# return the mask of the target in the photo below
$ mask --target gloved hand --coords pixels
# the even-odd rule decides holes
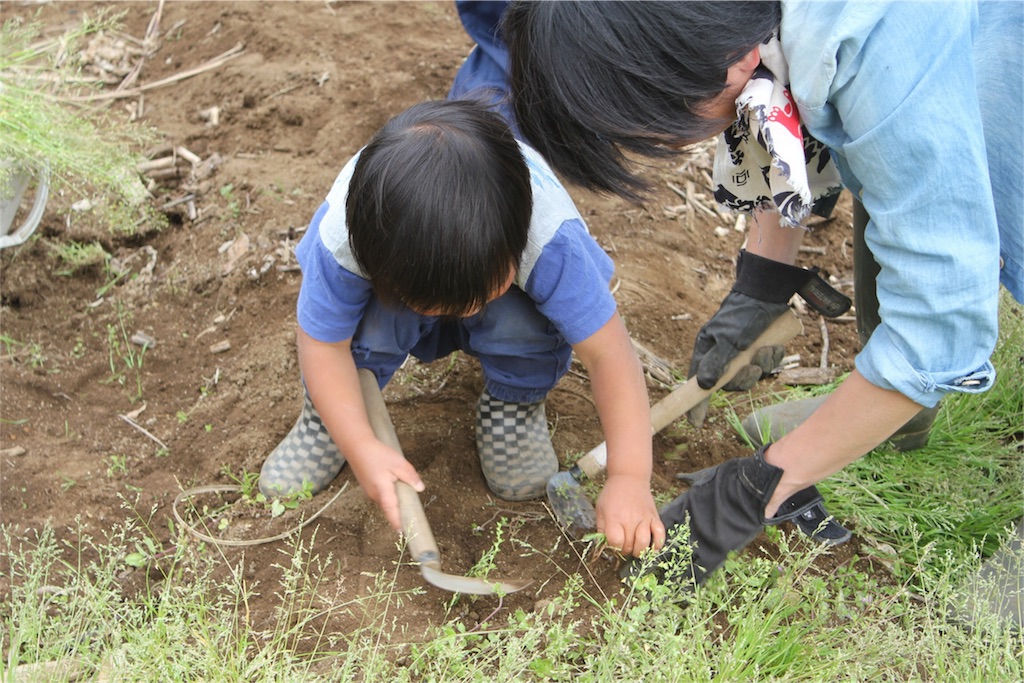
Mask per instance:
[[[668,533],[669,541],[653,559],[635,559],[625,570],[635,577],[653,572],[661,582],[674,581],[683,589],[703,582],[708,575],[724,563],[729,553],[743,548],[759,534],[765,525],[764,510],[783,474],[783,470],[764,461],[767,444],[750,456],[729,460],[705,471],[704,476],[659,512]],[[688,524],[688,533],[680,533],[678,526]]]
[[[789,300],[798,293],[814,308],[825,315],[837,316],[849,309],[851,300],[832,288],[818,276],[816,268],[808,270],[761,257],[743,250],[738,256],[736,282],[717,312],[701,329],[696,338],[689,373],[703,389],[710,388],[718,382],[728,363],[738,353],[746,349],[773,321],[786,312]],[[770,346],[756,351],[752,364],[742,367],[723,389],[730,391],[746,391],[781,362],[784,349],[780,346]],[[702,423],[709,403],[705,400],[686,414],[692,425],[699,427]]]
[[[811,486],[797,492],[784,502],[774,517],[765,521],[767,525],[779,525],[787,521],[791,522],[804,534],[817,542],[830,546],[836,546],[846,542],[852,537],[852,533],[828,513],[824,505],[824,500],[816,486]],[[676,474],[676,478],[694,486],[708,481],[717,469],[718,465],[697,471]]]

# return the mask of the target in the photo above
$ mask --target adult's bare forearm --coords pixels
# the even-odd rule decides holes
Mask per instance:
[[[921,410],[922,406],[897,392],[874,386],[855,370],[804,423],[770,446],[765,456],[767,462],[784,470],[783,477],[766,509],[766,517],[773,517],[779,504],[795,492],[823,480],[858,459],[883,442]]]
[[[745,246],[746,251],[762,257],[792,265],[796,262],[798,252],[806,231],[802,228],[784,227],[780,224],[778,213],[758,210],[752,216],[752,225],[748,226],[748,235]]]

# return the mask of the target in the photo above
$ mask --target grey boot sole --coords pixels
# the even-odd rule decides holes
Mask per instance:
[[[741,422],[741,426],[756,448],[760,448],[765,442],[775,442],[804,422],[828,398],[824,395],[770,405],[755,411]],[[938,411],[937,407],[924,409],[891,436],[889,440],[898,451],[912,451],[926,446],[930,436],[931,428]],[[761,436],[766,433],[767,439]]]

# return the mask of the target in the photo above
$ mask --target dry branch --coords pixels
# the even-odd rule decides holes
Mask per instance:
[[[162,448],[166,450],[169,450],[167,446],[163,442],[133,420],[133,419],[126,415],[118,414],[118,417],[156,443]]]
[[[819,327],[822,338],[822,349],[820,357],[820,368],[828,368],[829,338],[828,331],[824,317],[819,317]]]
[[[817,385],[823,385],[828,384],[835,380],[837,373],[836,368],[811,368],[802,367],[784,370],[779,373],[778,379],[783,383],[790,386]]]
[[[194,68],[157,81],[133,88],[117,91],[112,91],[77,97],[60,98],[72,102],[88,102],[102,100],[128,98],[137,96],[147,91],[166,86],[219,67],[244,53],[244,44],[238,43],[230,50]]]
[[[120,83],[115,90],[118,91],[123,91],[134,85],[140,73],[145,62],[145,58],[151,55],[155,52],[157,44],[157,36],[159,29],[159,24],[163,9],[165,0],[159,0],[158,6],[149,24],[144,38],[142,44],[143,49],[142,54],[131,70]]]
[[[671,364],[654,353],[640,342],[635,339],[631,338],[632,344],[637,353],[639,359],[647,376],[666,387],[670,387],[676,385],[677,381]]]

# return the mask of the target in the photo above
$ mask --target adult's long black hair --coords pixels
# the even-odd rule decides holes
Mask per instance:
[[[726,86],[728,68],[770,35],[782,19],[779,2],[671,2],[544,2],[516,0],[506,10],[502,31],[510,52],[510,72],[514,110],[524,136],[567,178],[585,187],[638,200],[649,186],[631,169],[630,156],[666,157],[679,153],[678,147],[705,139],[723,128],[722,122],[699,117],[700,106],[721,93]]]

